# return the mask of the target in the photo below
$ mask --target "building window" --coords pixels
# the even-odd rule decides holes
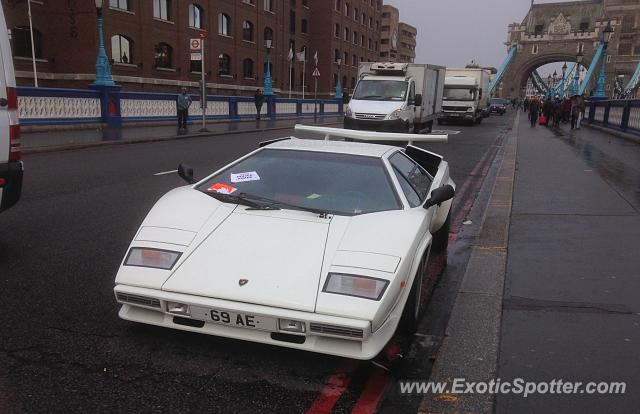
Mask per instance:
[[[225,54],[220,54],[218,58],[219,62],[219,75],[230,76],[231,74],[231,59],[229,55]]]
[[[533,45],[532,50],[532,54],[538,54],[538,49],[539,51],[538,45]]]
[[[358,39],[358,35],[356,31],[353,31],[352,38],[352,43],[357,44]]]
[[[111,54],[113,62],[120,63],[133,63],[132,54],[132,44],[131,40],[126,37],[122,35],[115,35],[111,37]]]
[[[584,45],[583,43],[579,43],[577,48],[577,52],[580,53],[584,53]]]
[[[11,32],[13,41],[14,56],[22,57],[32,57],[31,39],[29,27],[14,27]],[[40,31],[33,29],[34,46],[35,58],[42,58],[42,35]]]
[[[218,34],[226,36],[230,36],[231,20],[229,16],[221,12],[218,16]]]
[[[202,23],[203,9],[199,6],[192,3],[189,7],[189,26],[194,28],[203,29]]]
[[[251,5],[255,5],[255,0],[243,0],[244,3]]]
[[[335,0],[334,7],[335,10],[339,12],[341,8],[341,0]]]
[[[590,25],[589,21],[584,21],[580,23],[579,27],[579,31],[584,32],[588,31],[590,26]]]
[[[361,35],[360,42],[360,46],[364,47],[365,43],[365,36],[363,35]]]
[[[341,55],[339,50],[338,49],[334,49],[334,62],[338,62],[338,60],[340,60]]]
[[[243,40],[246,41],[253,42],[254,38],[253,29],[253,25],[252,23],[248,21],[244,21],[242,26],[243,32]]]
[[[348,52],[345,51],[343,57],[342,63],[345,65],[347,65],[349,61],[348,59],[349,57]]]
[[[290,28],[290,32],[291,34],[295,34],[296,32],[296,14],[294,10],[290,10],[290,20],[289,24]]]
[[[619,43],[618,48],[618,54],[621,55],[631,55],[632,53],[632,44],[630,43]]]
[[[354,8],[353,19],[356,21],[358,21],[359,14],[358,9],[359,8]]]
[[[348,27],[345,27],[343,33],[343,37],[345,41],[348,41],[349,39],[349,35],[350,31]]]
[[[344,15],[348,17],[350,14],[350,7],[348,3],[345,3],[344,8]]]
[[[263,32],[263,36],[265,41],[268,40],[272,40],[273,42],[273,29],[272,29],[269,27],[265,27],[264,31]]]
[[[274,0],[264,0],[264,10],[269,12],[273,12],[274,10]]]
[[[373,42],[371,38],[369,38],[368,41],[368,48],[369,50],[373,50]]]
[[[544,32],[544,25],[536,25],[534,31],[535,36],[542,36]]]
[[[254,62],[251,58],[247,58],[243,60],[243,74],[244,78],[254,78]]]
[[[363,11],[361,18],[361,24],[365,25],[366,23],[366,15]]]
[[[172,68],[172,47],[165,43],[159,43],[155,48],[155,68]]]
[[[357,66],[357,57],[354,53],[352,56],[352,66]]]
[[[170,8],[170,0],[153,0],[153,17],[157,19],[166,20],[170,20],[169,12]]]
[[[302,19],[301,22],[301,33],[303,33],[307,34],[308,32],[308,23],[306,19]]]
[[[369,28],[373,28],[373,19],[371,16],[369,19]]]
[[[112,8],[120,9],[129,11],[129,1],[127,0],[110,0],[108,5]]]
[[[339,38],[340,36],[340,26],[337,22],[334,27],[335,29],[335,37]]]

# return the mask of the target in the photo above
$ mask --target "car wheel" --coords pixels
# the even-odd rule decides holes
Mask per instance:
[[[433,234],[432,249],[438,252],[446,251],[448,247],[450,229],[451,225],[451,208],[447,217],[447,218],[442,227]]]
[[[423,307],[424,291],[423,293],[425,275],[427,270],[431,247],[429,247],[426,253],[422,258],[417,271],[406,303],[399,323],[399,327],[402,333],[407,334],[412,334],[416,332],[421,318],[424,306]]]
[[[483,117],[479,117],[477,120],[477,124],[481,124],[483,120]]]

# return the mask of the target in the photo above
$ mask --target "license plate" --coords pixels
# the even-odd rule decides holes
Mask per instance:
[[[217,309],[207,309],[207,321],[210,322],[222,325],[248,329],[271,331],[277,331],[277,320],[278,319],[244,313],[240,313]]]
[[[454,117],[459,117],[460,115],[461,114],[454,113],[450,115]]]

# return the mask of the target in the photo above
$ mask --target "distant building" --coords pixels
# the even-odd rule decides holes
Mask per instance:
[[[263,86],[267,62],[266,39],[272,39],[271,55],[273,86],[279,96],[287,96],[290,83],[294,95],[299,96],[302,91],[304,64],[299,61],[293,62],[289,73],[289,49],[296,53],[306,50],[305,92],[311,97],[314,90],[314,53],[318,52],[318,68],[321,75],[318,79],[319,97],[332,95],[338,76],[337,58],[341,59],[340,75],[347,91],[355,85],[359,62],[379,60],[382,0],[349,1],[345,0],[316,1],[302,0],[106,0],[104,9],[106,52],[111,60],[114,79],[127,90],[176,92],[181,86],[196,89],[201,75],[201,62],[190,60],[189,40],[205,33],[205,69],[210,94],[246,95]],[[35,56],[40,86],[86,88],[95,78],[95,65],[98,43],[94,2],[87,0],[68,0],[64,1],[32,1]],[[12,37],[12,45],[18,85],[33,85],[30,35],[26,1],[1,0]]]
[[[403,62],[413,63],[415,59],[415,53],[417,33],[417,29],[410,25],[400,21],[400,14],[398,8],[388,5],[384,5],[382,9],[382,20],[380,45],[380,60],[386,61]]]

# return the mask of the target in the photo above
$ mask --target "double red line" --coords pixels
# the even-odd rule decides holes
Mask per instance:
[[[474,168],[465,181],[456,191],[456,198],[459,203],[463,203],[452,217],[449,239],[449,244],[455,244],[463,222],[471,210],[498,151],[502,144],[505,134],[501,133]],[[358,368],[363,366],[355,361],[349,361],[335,373],[328,377],[325,385],[306,414],[325,414],[330,412],[338,401],[347,390]],[[365,386],[351,412],[355,414],[366,414],[374,412],[383,396],[391,378],[388,371],[378,366],[374,366],[370,373]],[[389,343],[392,347],[396,345]]]

